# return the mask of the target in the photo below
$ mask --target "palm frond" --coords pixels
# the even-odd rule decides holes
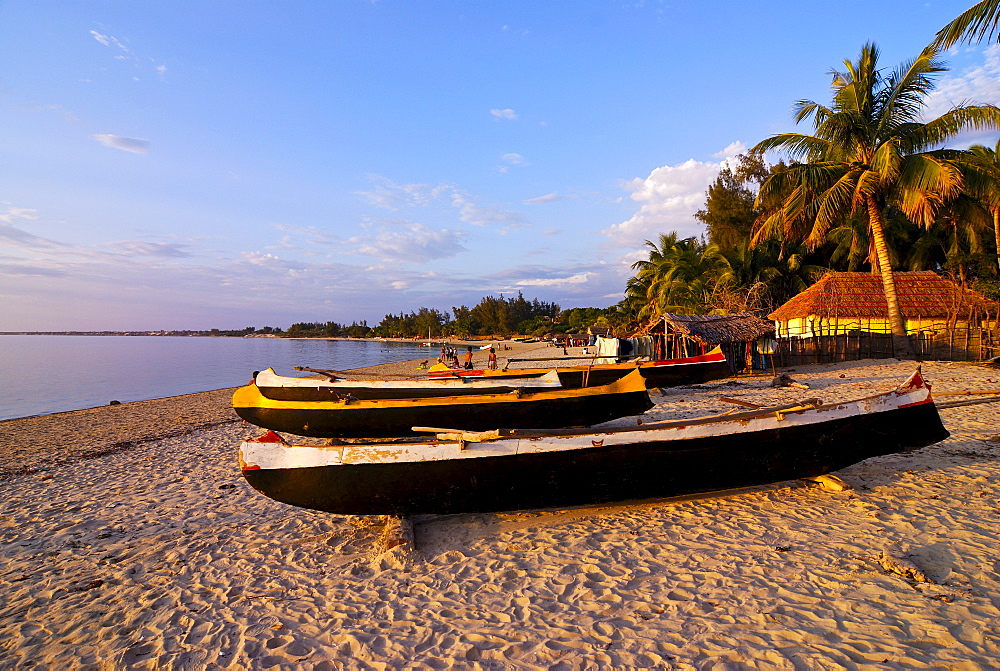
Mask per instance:
[[[903,161],[902,168],[899,173],[898,183],[902,191],[915,191],[933,193],[943,202],[957,196],[963,185],[963,178],[962,171],[954,162],[939,158],[931,154],[925,153],[910,155]]]
[[[827,141],[814,136],[796,133],[786,133],[773,136],[758,143],[749,150],[753,153],[762,153],[773,150],[780,150],[784,151],[793,158],[807,158],[813,156],[821,156],[828,145]]]
[[[830,109],[820,104],[810,100],[799,100],[793,107],[795,123],[797,124],[814,116],[818,123],[823,119],[833,113]]]
[[[1000,24],[1000,0],[981,0],[940,30],[931,46],[939,50],[948,48],[960,42],[978,42],[984,39],[990,40],[997,31]]]
[[[942,144],[954,138],[960,133],[967,130],[1000,130],[1000,107],[992,105],[966,105],[957,107],[926,123],[909,133],[904,139],[905,144],[903,150],[909,152],[922,151]]]
[[[811,232],[805,241],[809,249],[815,249],[825,243],[828,231],[836,225],[842,223],[852,209],[852,198],[855,188],[856,174],[850,171],[843,174],[834,185],[826,189],[816,198],[817,208]]]
[[[935,58],[936,52],[930,48],[925,48],[918,57],[901,65],[885,81],[885,86],[879,91],[878,114],[879,123],[878,136],[885,137],[901,124],[917,121],[926,103],[926,97],[934,87],[934,75],[947,70],[944,62]]]
[[[871,161],[871,169],[878,174],[881,180],[885,183],[895,182],[899,175],[903,161],[903,157],[898,148],[897,142],[889,142],[885,142],[878,146]]]

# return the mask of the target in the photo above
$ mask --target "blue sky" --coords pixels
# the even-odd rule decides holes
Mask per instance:
[[[726,158],[770,135],[792,129],[791,106],[801,98],[829,101],[829,71],[873,39],[889,68],[916,55],[940,27],[973,3],[969,0],[843,0],[835,5],[794,0],[753,3],[716,0],[539,2],[344,0],[323,2],[2,0],[0,4],[0,205],[0,330],[240,328],[307,321],[378,322],[385,313],[474,304],[484,295],[517,294],[574,307],[617,303],[645,240],[669,230],[697,236],[703,229],[692,216]],[[1000,103],[1000,52],[984,45],[953,51],[931,108],[938,113],[959,102]],[[994,133],[970,141],[995,142]]]

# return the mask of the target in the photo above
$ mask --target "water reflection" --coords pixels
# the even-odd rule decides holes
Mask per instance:
[[[418,343],[398,343],[378,341],[304,340],[266,338],[238,338],[107,336],[26,336],[0,336],[0,365],[5,381],[0,397],[0,420],[105,405],[112,400],[127,402],[243,385],[250,379],[253,371],[271,367],[281,374],[295,375],[294,365],[340,370],[429,357],[429,350]]]

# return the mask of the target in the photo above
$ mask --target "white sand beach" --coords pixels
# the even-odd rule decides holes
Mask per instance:
[[[405,562],[396,554],[372,555],[384,519],[340,516],[293,508],[261,496],[243,481],[235,458],[238,441],[260,430],[237,421],[227,405],[228,392],[209,393],[0,423],[0,527],[3,567],[0,577],[0,667],[62,669],[448,669],[452,668],[551,669],[653,668],[676,669],[982,669],[1000,666],[1000,403],[971,404],[940,410],[951,439],[915,452],[872,459],[835,473],[854,489],[836,492],[801,480],[703,496],[570,509],[414,518],[416,550]],[[890,360],[799,367],[786,372],[811,389],[770,388],[770,375],[732,379],[653,394],[657,417],[688,417],[733,409],[720,396],[764,404],[817,396],[826,401],[863,396],[893,387],[913,371],[915,363]],[[936,394],[1000,388],[1000,368],[929,361],[922,367]]]

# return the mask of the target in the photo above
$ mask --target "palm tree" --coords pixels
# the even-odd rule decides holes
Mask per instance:
[[[679,241],[677,233],[672,231],[659,234],[657,242],[646,240],[644,244],[649,248],[648,258],[634,262],[631,267],[637,272],[635,276],[629,280],[626,287],[625,302],[635,310],[635,317],[639,322],[656,317],[655,299],[657,290],[652,286],[669,268],[668,256]]]
[[[647,320],[665,313],[703,314],[708,308],[708,300],[716,283],[730,268],[715,244],[704,245],[695,238],[678,239],[676,231],[660,235],[656,243],[646,240],[645,245],[650,249],[648,259],[637,261],[631,267],[639,272],[629,282],[626,289],[626,302],[633,304],[642,300],[642,306],[637,313],[638,320]]]
[[[863,270],[866,264],[873,269],[877,268],[876,254],[866,213],[854,213],[842,223],[829,231],[827,238],[834,246],[826,257],[832,270],[855,272]],[[919,235],[920,229],[897,211],[891,210],[885,213],[883,222],[891,266],[897,268],[903,266],[904,256],[896,250],[908,249]]]
[[[930,46],[938,50],[946,49],[960,42],[978,42],[984,39],[992,39],[1000,24],[1000,0],[982,0],[963,13],[939,31],[935,40]]]
[[[907,262],[910,270],[944,269],[955,274],[963,287],[968,283],[971,270],[973,276],[978,275],[985,261],[982,232],[990,228],[989,213],[980,201],[963,193],[945,205],[939,212],[935,225],[924,231],[914,242],[910,249]]]
[[[978,199],[984,208],[991,214],[997,252],[997,263],[1000,268],[1000,139],[994,149],[983,145],[973,145],[962,158],[961,164],[965,171],[966,190],[969,194]]]
[[[960,106],[926,123],[919,121],[928,94],[933,88],[933,76],[946,69],[929,47],[915,59],[885,76],[878,66],[878,48],[872,43],[864,45],[856,62],[845,61],[846,72],[832,71],[833,106],[828,107],[806,99],[796,104],[796,123],[811,118],[815,134],[788,133],[776,135],[757,144],[751,151],[783,150],[802,163],[793,163],[786,171],[773,174],[762,186],[756,203],[766,211],[757,224],[756,239],[768,234],[801,235],[811,250],[827,242],[827,232],[855,213],[866,215],[875,251],[875,265],[881,277],[887,304],[890,329],[901,355],[909,350],[904,321],[900,311],[884,229],[886,207],[895,207],[914,223],[930,227],[942,202],[959,195],[962,185],[962,173],[945,152],[931,151],[967,129],[1000,129],[1000,109],[992,105]]]

